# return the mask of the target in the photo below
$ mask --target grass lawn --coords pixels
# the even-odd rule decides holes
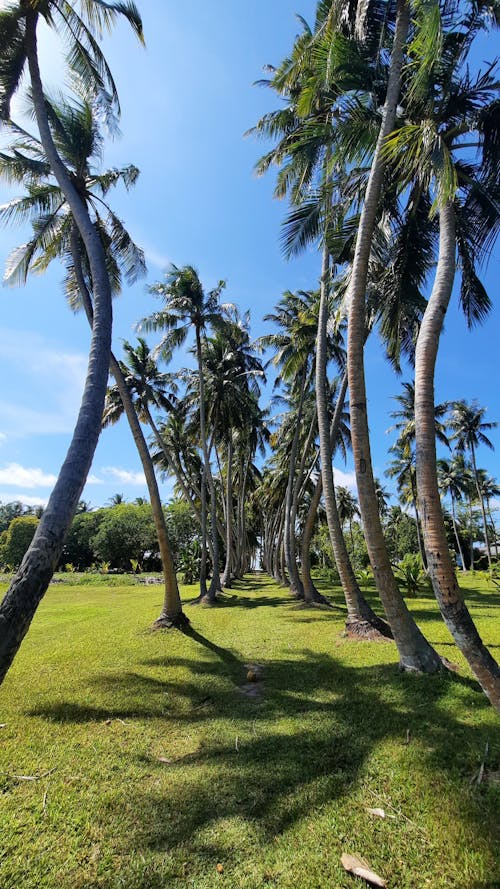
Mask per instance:
[[[395,889],[492,889],[500,886],[498,855],[500,799],[500,722],[466,670],[430,597],[409,602],[422,628],[441,653],[461,667],[461,676],[422,677],[399,674],[392,642],[350,642],[343,637],[343,610],[303,610],[265,576],[253,575],[227,594],[223,605],[215,609],[186,605],[194,632],[149,633],[148,626],[159,612],[163,590],[155,586],[55,585],[48,591],[0,694],[0,818],[0,889],[158,889],[168,887],[338,889],[366,885],[342,871],[341,853],[359,854]],[[473,577],[464,580],[468,602],[486,642],[500,655],[500,596]],[[262,664],[262,681],[246,684],[247,664]],[[489,745],[482,782],[473,783]],[[367,813],[368,807],[385,809],[385,820]],[[195,587],[183,589],[186,601],[195,596]]]

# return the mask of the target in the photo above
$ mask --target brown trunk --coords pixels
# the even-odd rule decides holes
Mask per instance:
[[[434,389],[434,373],[440,336],[454,281],[456,248],[455,217],[453,204],[449,202],[441,209],[439,256],[434,286],[422,322],[416,349],[415,382],[415,409],[417,480],[422,516],[423,532],[430,576],[435,594],[443,617],[457,644],[493,706],[500,713],[500,668],[482,641],[466,606],[456,578],[448,547],[437,480],[436,463]]]
[[[351,434],[360,509],[368,552],[377,588],[399,652],[401,669],[435,673],[442,667],[441,660],[416,625],[401,595],[392,571],[381,524],[372,467],[367,410],[364,363],[365,319],[365,294],[367,285],[369,261],[384,171],[382,149],[386,138],[394,126],[400,89],[404,47],[410,19],[410,8],[407,0],[398,0],[396,23],[385,104],[383,111],[382,122],[372,163],[359,225],[348,296],[348,372],[350,399]]]

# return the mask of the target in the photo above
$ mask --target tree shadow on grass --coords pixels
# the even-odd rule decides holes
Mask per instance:
[[[401,788],[389,776],[377,789],[378,797],[365,799],[367,805],[385,805],[384,793],[389,801],[404,803],[416,771],[423,770],[443,783],[443,805],[451,804],[462,821],[494,848],[498,836],[494,818],[470,791],[470,779],[478,767],[487,740],[496,751],[491,725],[473,726],[461,720],[465,711],[490,708],[486,699],[468,679],[446,675],[429,677],[401,674],[395,665],[353,667],[340,663],[335,656],[304,650],[294,657],[269,661],[263,664],[263,693],[260,699],[248,699],[240,692],[247,669],[240,658],[190,627],[184,634],[197,647],[182,656],[174,653],[138,662],[133,672],[97,675],[93,680],[98,706],[70,701],[40,708],[30,713],[53,722],[90,722],[111,719],[162,719],[166,736],[182,737],[192,729],[199,745],[166,762],[123,748],[124,763],[131,758],[147,773],[144,779],[118,789],[107,805],[119,810],[122,842],[132,859],[143,854],[173,855],[180,867],[188,857],[201,870],[228,855],[219,827],[221,821],[245,825],[245,832],[268,844],[293,824],[356,792],[358,784],[371,784],[370,755],[383,744],[390,743],[391,774],[399,768]],[[146,871],[134,886],[144,889],[167,884]],[[332,855],[340,852],[341,839],[332,838]],[[417,821],[425,817],[425,809],[410,816]],[[154,668],[155,676],[143,671]]]

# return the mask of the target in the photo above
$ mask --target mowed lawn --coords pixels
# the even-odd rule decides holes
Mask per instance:
[[[335,610],[302,609],[264,575],[252,575],[226,594],[222,605],[213,609],[187,604],[193,632],[148,632],[160,609],[161,586],[52,585],[0,693],[0,889],[53,889],[201,887],[334,889],[366,884],[344,873],[339,859],[343,852],[358,854],[395,889],[500,887],[498,857],[500,806],[500,721],[470,678],[430,597],[410,602],[426,635],[446,657],[460,666],[460,676],[423,677],[400,674],[393,643],[353,642],[343,637],[343,613],[338,589],[334,594]],[[494,655],[500,656],[499,595],[472,577],[464,584],[471,609]],[[256,683],[247,683],[248,665],[260,665],[263,677]],[[183,589],[186,602],[196,594],[193,587]],[[369,808],[384,809],[385,819],[368,812]],[[476,780],[487,750],[481,782]]]

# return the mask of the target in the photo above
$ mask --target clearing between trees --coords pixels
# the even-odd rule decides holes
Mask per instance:
[[[236,584],[216,609],[188,604],[198,593],[197,587],[182,587],[190,630],[152,633],[149,628],[161,604],[161,586],[69,582],[51,587],[0,693],[0,781],[1,803],[0,885],[5,889],[119,889],[152,889],[182,886],[210,889],[219,884],[240,889],[272,886],[341,889],[365,884],[343,872],[341,853],[358,854],[393,888],[484,889],[500,885],[499,861],[500,729],[495,713],[467,669],[439,615],[434,598],[409,599],[409,607],[437,651],[459,665],[459,675],[415,676],[398,672],[396,646],[391,642],[352,642],[343,635],[345,616],[340,589],[333,592],[334,609],[302,609],[274,582],[257,573]],[[475,575],[464,580],[465,597],[485,642],[495,650],[500,646],[500,627],[495,619],[500,597]]]

